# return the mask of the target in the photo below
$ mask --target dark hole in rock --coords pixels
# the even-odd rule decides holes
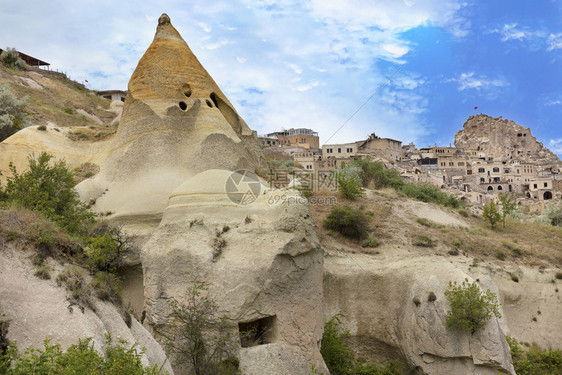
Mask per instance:
[[[186,97],[191,97],[192,93],[192,90],[190,85],[186,83],[182,85],[180,90],[181,90]]]
[[[186,103],[182,101],[183,102],[179,102],[179,107],[183,110],[185,111],[187,108],[187,107]]]
[[[217,98],[215,93],[211,93],[210,96],[211,99],[216,107],[218,107],[218,103]]]
[[[206,103],[211,109],[213,107],[213,103],[209,100],[207,98]]]
[[[269,344],[275,342],[276,336],[276,316],[271,316],[248,322],[238,323],[240,339],[242,347],[251,347],[259,345]]]

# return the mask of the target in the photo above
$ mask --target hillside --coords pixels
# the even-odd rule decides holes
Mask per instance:
[[[348,341],[359,355],[382,363],[397,358],[409,363],[423,363],[415,359],[421,351],[423,359],[442,360],[447,357],[451,364],[460,353],[445,346],[439,327],[438,319],[444,319],[444,288],[449,281],[458,281],[459,273],[479,282],[481,288],[488,288],[497,293],[502,304],[503,316],[499,323],[505,334],[527,343],[535,343],[544,348],[560,348],[562,337],[559,330],[562,280],[557,279],[562,265],[562,228],[538,224],[523,223],[510,218],[505,228],[491,229],[480,216],[473,215],[465,209],[454,210],[405,198],[390,189],[367,191],[365,196],[353,202],[340,198],[339,205],[354,207],[372,216],[368,231],[379,239],[380,245],[373,248],[362,246],[359,241],[347,239],[336,233],[326,230],[322,224],[332,207],[327,205],[311,205],[316,232],[324,252],[324,313],[326,321],[338,312],[343,314],[344,329],[350,332]],[[435,309],[424,300],[430,292],[435,292],[437,299]],[[423,368],[428,373],[443,373],[443,367],[432,368],[429,361]],[[434,244],[423,246],[417,245],[421,236],[427,236]],[[420,308],[416,308],[412,302],[413,297],[421,298]],[[430,334],[426,338],[416,332],[420,329]],[[461,365],[450,373],[462,373]]]
[[[118,110],[110,108],[111,101],[97,96],[94,92],[73,81],[69,80],[60,74],[39,69],[24,71],[9,69],[0,64],[0,84],[8,87],[12,94],[21,99],[27,97],[25,109],[34,125],[52,125],[62,127],[95,127],[94,139],[99,139],[115,132],[115,126],[111,125],[112,121],[116,118]],[[101,136],[95,137],[99,133],[105,133]]]
[[[339,316],[351,353],[360,363],[400,361],[403,374],[515,375],[514,361],[506,335],[530,347],[561,349],[562,228],[508,218],[505,227],[489,228],[476,207],[464,206],[460,200],[434,187],[406,182],[397,171],[365,159],[361,160],[372,180],[354,176],[350,183],[397,188],[368,189],[356,200],[345,199],[339,191],[314,191],[309,198],[302,181],[268,185],[260,175],[297,168],[298,164],[263,154],[256,137],[164,13],[158,20],[155,38],[132,75],[126,102],[119,107],[66,80],[44,72],[0,70],[0,78],[19,97],[28,95],[28,110],[35,124],[0,142],[0,168],[4,182],[0,195],[0,315],[0,323],[9,320],[8,340],[38,349],[45,338],[61,343],[64,350],[79,338],[91,337],[96,350],[108,349],[103,335],[110,333],[130,347],[136,342],[145,347],[142,364],[165,365],[170,374],[191,375],[200,362],[194,351],[173,351],[195,336],[198,343],[214,338],[229,345],[229,350],[201,350],[198,354],[218,353],[214,363],[198,373],[213,374],[230,367],[228,374],[255,375],[329,375],[329,357],[322,351],[327,321]],[[499,296],[498,312],[473,330],[448,326],[447,317],[452,304],[445,294],[452,282],[474,281],[477,293],[488,290]],[[322,225],[334,208],[352,207],[365,224],[366,231],[352,240]],[[66,166],[43,155],[43,163],[15,183],[9,167],[15,165],[20,174],[29,166],[28,155],[45,151],[66,162]],[[408,198],[429,196],[451,208]],[[209,330],[197,330],[208,316],[216,320]],[[177,312],[183,308],[200,311],[195,319]],[[354,231],[359,226],[345,216],[336,226],[351,222]],[[75,182],[65,166],[79,173]]]

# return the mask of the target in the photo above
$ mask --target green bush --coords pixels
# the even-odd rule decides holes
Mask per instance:
[[[360,169],[352,164],[343,164],[341,168],[337,170],[337,180],[338,188],[345,198],[352,200],[354,200],[364,194],[362,183],[360,175]]]
[[[395,189],[400,189],[405,183],[397,170],[386,168],[382,162],[373,162],[368,158],[364,159],[356,158],[351,164],[359,168],[360,168],[360,175],[363,187],[368,187],[371,185],[377,189],[385,187],[391,187]]]
[[[504,229],[505,227],[506,221],[506,217],[511,214],[514,213],[517,207],[517,203],[512,199],[512,195],[507,193],[500,193],[499,196],[499,202],[501,206],[501,216],[503,224]]]
[[[519,344],[516,339],[507,336],[506,339],[510,347],[513,364],[515,371],[518,375],[541,375],[562,374],[562,350],[547,350],[541,349],[534,345],[526,353],[524,350]]]
[[[416,246],[425,247],[435,247],[437,243],[437,241],[431,238],[428,234],[422,234],[417,237],[413,244]]]
[[[20,58],[19,54],[15,48],[7,47],[0,55],[0,61],[7,67],[12,69],[23,70],[27,70],[28,67],[24,60]]]
[[[38,211],[46,217],[54,221],[70,233],[85,235],[89,226],[94,220],[94,216],[78,199],[78,195],[73,188],[75,184],[72,172],[68,168],[63,160],[56,161],[51,167],[50,163],[52,156],[43,151],[37,158],[32,156],[28,157],[29,169],[23,173],[18,173],[14,165],[10,165],[12,176],[7,178],[7,183],[5,191],[6,199],[19,203],[25,208]]]
[[[483,292],[476,282],[470,283],[465,279],[460,285],[455,282],[449,282],[449,287],[444,294],[448,298],[450,305],[446,320],[448,327],[456,328],[470,331],[472,333],[481,328],[484,328],[487,322],[494,316],[501,318],[500,307],[495,294],[488,289]]]
[[[26,98],[20,100],[11,93],[7,87],[0,85],[0,141],[2,141],[19,130],[31,125],[28,114],[24,109],[26,102]]]
[[[502,220],[502,216],[497,207],[497,206],[493,200],[490,203],[484,206],[483,214],[483,218],[489,222],[492,228],[495,228],[496,224]]]
[[[416,222],[424,226],[430,227],[432,226],[432,222],[429,220],[425,218],[418,217],[417,219],[416,217]]]
[[[429,203],[436,203],[453,208],[458,208],[462,207],[462,202],[455,196],[444,192],[439,188],[429,184],[423,183],[404,183],[404,185],[398,190],[403,194],[411,198]]]
[[[110,301],[115,304],[120,305],[121,303],[121,280],[117,275],[107,272],[98,271],[95,275],[91,282],[90,282],[89,286],[95,293],[97,298],[104,301]]]
[[[42,375],[56,374],[61,375],[87,374],[112,375],[157,375],[161,373],[157,365],[145,367],[142,363],[142,351],[138,351],[136,345],[126,349],[126,342],[122,341],[117,344],[113,344],[111,337],[107,334],[105,356],[98,353],[95,349],[91,338],[84,339],[71,346],[64,352],[59,344],[51,345],[49,340],[44,340],[44,347],[40,349],[27,348],[24,353],[19,353],[16,346],[12,344],[5,355],[0,358],[0,373],[8,375],[27,375],[31,374]]]
[[[341,314],[337,314],[325,324],[320,349],[323,358],[329,370],[331,375],[398,375],[402,373],[402,367],[398,361],[391,361],[384,367],[380,367],[372,363],[365,363],[361,359],[356,359],[352,349],[345,343],[345,338],[349,336],[349,332],[341,332]]]
[[[368,224],[370,217],[366,215],[360,210],[347,207],[332,206],[331,211],[325,219],[323,224],[326,229],[335,231],[346,237],[358,239],[364,238],[367,234]]]
[[[327,366],[330,371],[331,375],[344,375],[352,373],[354,362],[354,354],[350,347],[346,344],[344,340],[350,334],[347,332],[340,333],[341,319],[342,315],[338,314],[333,317],[325,324],[321,344],[321,354]]]
[[[117,268],[121,266],[123,259],[123,253],[124,251],[123,246],[117,238],[109,232],[98,235],[94,235],[90,237],[87,244],[88,246],[85,252],[88,258],[88,262],[91,270],[93,271],[116,272]]]
[[[379,242],[378,238],[371,234],[370,233],[367,237],[361,244],[363,247],[367,247],[374,248],[379,246],[380,244],[380,240]]]
[[[544,217],[546,217],[548,223],[553,226],[562,226],[562,204],[560,204],[556,205],[552,203],[548,205],[543,214]]]

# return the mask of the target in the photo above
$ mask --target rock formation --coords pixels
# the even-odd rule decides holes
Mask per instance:
[[[67,299],[67,290],[56,285],[55,280],[42,280],[33,275],[35,269],[28,257],[21,249],[9,244],[3,243],[0,253],[0,292],[1,312],[5,314],[10,324],[8,338],[11,342],[15,342],[22,351],[25,347],[42,348],[44,339],[52,339],[52,344],[59,343],[64,348],[77,343],[80,338],[92,337],[95,350],[103,354],[105,347],[105,334],[110,333],[114,341],[125,340],[130,345],[136,343],[145,350],[142,358],[145,365],[151,364],[164,365],[163,369],[173,375],[173,371],[163,350],[147,330],[133,317],[129,328],[126,324],[117,308],[109,302],[96,301],[96,312],[87,309],[82,310],[76,305],[72,306]],[[52,262],[51,266],[60,271],[63,267]]]
[[[187,285],[196,279],[208,283],[210,296],[219,304],[221,313],[226,314],[233,324],[233,334],[244,336],[244,326],[260,325],[264,328],[265,338],[241,347],[240,356],[242,374],[309,375],[313,365],[327,374],[319,349],[323,328],[322,282],[323,268],[322,252],[311,221],[308,205],[285,203],[284,198],[296,199],[300,196],[295,191],[275,192],[261,186],[262,193],[256,201],[245,206],[232,203],[224,188],[232,173],[224,170],[208,170],[189,179],[172,193],[160,224],[143,248],[142,259],[144,275],[146,324],[156,327],[166,323],[169,312],[168,301],[172,298],[184,302]],[[217,239],[225,242],[217,249]]]
[[[140,61],[131,78],[119,128],[111,143],[100,157],[100,172],[94,179],[86,181],[77,187],[83,200],[95,202],[93,209],[102,212],[110,211],[117,216],[126,217],[133,215],[158,215],[165,209],[169,194],[187,178],[205,170],[214,168],[232,170],[243,168],[253,169],[261,163],[263,158],[254,133],[250,129],[193,54],[184,40],[172,25],[168,16],[164,13],[159,19],[154,40]]]
[[[495,161],[503,161],[518,160],[522,162],[534,162],[538,164],[553,164],[562,163],[556,155],[546,148],[532,136],[530,129],[517,124],[513,120],[502,119],[502,117],[496,118],[485,115],[475,115],[469,117],[463,126],[463,130],[458,131],[455,136],[454,147],[482,151]]]
[[[396,262],[379,262],[367,255],[352,255],[345,257],[329,257],[325,259],[324,295],[325,299],[325,320],[337,313],[345,315],[346,327],[350,334],[350,342],[359,356],[383,362],[399,357],[425,374],[450,374],[461,375],[478,374],[495,375],[499,373],[514,374],[509,347],[504,336],[501,322],[496,319],[491,320],[484,329],[473,334],[448,329],[445,322],[448,308],[447,298],[443,295],[449,280],[460,282],[469,276],[448,262],[434,258],[429,260],[424,257],[413,257]],[[434,292],[438,298],[434,301],[428,301],[429,292]],[[421,302],[419,307],[411,301],[417,296]]]

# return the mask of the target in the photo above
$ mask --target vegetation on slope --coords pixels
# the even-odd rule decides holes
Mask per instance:
[[[560,350],[542,349],[534,344],[532,345],[526,344],[531,347],[527,350],[520,346],[516,338],[506,337],[511,350],[511,354],[515,371],[519,375],[558,375],[562,374],[562,351]]]
[[[405,181],[396,169],[387,168],[380,162],[374,162],[369,159],[363,159],[357,158],[351,162],[351,165],[359,171],[358,174],[364,187],[373,187],[376,189],[391,187],[404,196],[425,202],[431,203],[435,203],[454,208],[459,208],[463,206],[460,200],[454,196],[443,192],[440,188],[424,183],[413,183]]]
[[[79,374],[106,375],[157,375],[161,373],[160,369],[155,365],[151,366],[144,366],[141,359],[143,353],[134,346],[128,349],[125,342],[113,343],[109,334],[106,338],[106,349],[103,355],[96,351],[90,338],[81,340],[64,351],[59,344],[50,344],[49,340],[45,340],[43,349],[37,349],[27,348],[24,353],[19,353],[16,344],[11,344],[5,354],[0,357],[0,373],[8,375],[48,374],[67,375]]]
[[[347,331],[342,332],[341,323],[342,315],[337,314],[324,325],[324,331],[321,343],[321,354],[329,370],[331,375],[399,375],[403,373],[404,367],[397,361],[390,361],[385,367],[381,367],[373,363],[367,363],[362,359],[356,358],[351,348],[346,344],[345,340],[349,335]]]
[[[63,75],[40,69],[29,68],[29,71],[13,70],[0,63],[0,78],[5,88],[9,90],[14,97],[21,101],[26,98],[23,109],[28,116],[31,123],[44,126],[48,121],[64,127],[85,126],[95,128],[95,135],[99,132],[110,133],[115,132],[115,126],[108,125],[116,116],[114,112],[108,110],[111,101],[97,96],[94,92],[75,82],[68,79]],[[89,118],[77,112],[79,108],[98,117],[104,124],[99,125]],[[42,89],[33,88],[23,82],[31,78],[44,88]],[[76,138],[84,137],[84,135],[77,134]],[[90,139],[96,140],[95,136]],[[0,112],[2,105],[0,103]],[[82,132],[87,135],[86,131]]]

